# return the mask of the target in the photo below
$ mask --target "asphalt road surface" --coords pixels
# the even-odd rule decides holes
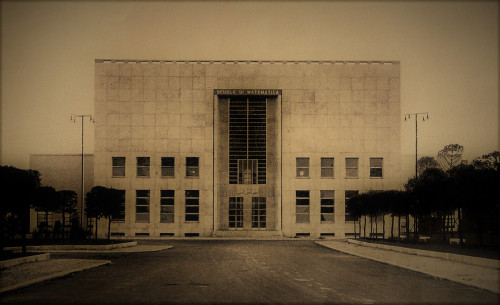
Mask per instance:
[[[500,296],[489,292],[444,280],[440,280],[418,273],[348,255],[322,247],[309,240],[275,241],[243,241],[171,240],[147,242],[171,244],[174,248],[158,252],[138,253],[53,255],[54,258],[77,258],[110,259],[112,264],[22,289],[0,296],[0,303],[19,304],[160,304],[173,303],[196,304],[202,303],[275,304],[347,303],[352,304],[392,303],[459,304],[499,304]]]

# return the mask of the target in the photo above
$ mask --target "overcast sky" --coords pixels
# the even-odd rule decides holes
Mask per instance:
[[[403,113],[430,112],[430,120],[419,124],[419,155],[434,155],[447,144],[458,143],[465,147],[464,159],[470,159],[499,149],[498,1],[388,2],[384,1],[258,2],[143,2],[97,1],[15,2],[1,1],[1,164],[29,169],[29,153],[81,153],[81,125],[70,121],[70,114],[90,114],[94,112],[94,60],[98,58],[115,59],[214,60],[220,59],[323,60],[399,60],[401,64],[401,143],[403,158],[403,175],[414,172],[415,124],[403,120]],[[85,151],[93,154],[93,126],[86,121]]]

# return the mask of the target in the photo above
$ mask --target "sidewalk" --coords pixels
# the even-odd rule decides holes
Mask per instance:
[[[37,261],[19,264],[1,270],[0,285],[0,293],[2,293],[39,283],[52,279],[62,277],[74,273],[111,264],[111,261],[105,260],[71,259],[47,259],[42,261]],[[47,249],[42,252],[55,253],[122,253],[145,252],[154,252],[172,248],[172,246],[148,245],[137,245],[128,247],[105,250],[95,249],[56,249]]]
[[[384,249],[372,247],[364,244],[354,244],[346,241],[334,240],[329,241],[317,241],[316,243],[322,246],[349,254],[376,261],[406,269],[426,274],[438,278],[445,279],[467,285],[487,290],[495,293],[500,294],[500,270],[490,264],[486,266],[480,266],[448,259],[423,255],[417,252],[415,254],[405,253],[391,249]]]

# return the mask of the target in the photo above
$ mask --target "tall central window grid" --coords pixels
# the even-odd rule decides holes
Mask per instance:
[[[266,119],[267,115],[266,108],[267,103],[265,98],[247,97],[236,97],[230,99],[229,104],[229,184],[266,184]]]

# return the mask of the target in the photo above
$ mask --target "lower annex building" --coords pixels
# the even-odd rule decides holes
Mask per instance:
[[[201,236],[330,236],[343,237],[354,233],[353,221],[345,211],[345,202],[356,193],[371,190],[399,189],[401,185],[400,162],[400,65],[398,61],[347,62],[343,61],[187,61],[149,60],[108,60],[96,59],[95,64],[95,127],[94,184],[123,190],[124,200],[122,212],[114,217],[111,226],[111,235],[128,237]],[[102,235],[107,231],[103,222]]]

